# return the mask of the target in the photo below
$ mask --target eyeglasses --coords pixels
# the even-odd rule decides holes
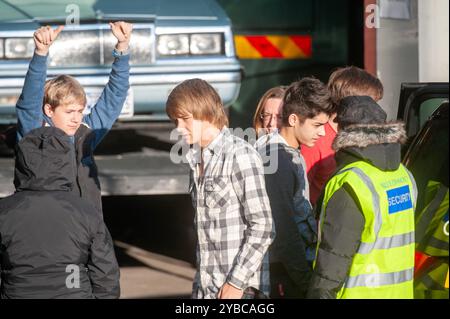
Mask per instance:
[[[262,119],[264,121],[268,121],[272,120],[273,116],[275,116],[275,114],[267,113],[264,112],[260,114],[260,119]],[[276,117],[277,121],[281,121],[282,120],[282,116],[280,115],[276,115]]]

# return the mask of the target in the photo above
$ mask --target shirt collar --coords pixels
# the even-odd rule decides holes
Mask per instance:
[[[287,142],[281,135],[277,130],[273,132],[265,135],[259,138],[255,144],[256,148],[259,148],[269,144],[283,144],[287,146],[290,146]]]
[[[217,155],[221,153],[224,145],[223,140],[231,134],[228,128],[224,127],[216,137],[211,142],[205,149],[205,151],[209,151],[211,155]]]
[[[218,156],[222,152],[224,145],[223,140],[227,137],[231,135],[230,131],[227,127],[223,127],[219,134],[209,143],[207,147],[204,148],[204,152],[208,152],[206,156],[208,158],[211,156]],[[202,154],[200,146],[198,144],[194,144],[190,149],[186,156],[188,162],[193,170],[197,164],[201,163],[201,158]]]

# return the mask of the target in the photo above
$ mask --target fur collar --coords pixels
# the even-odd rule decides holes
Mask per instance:
[[[374,124],[352,125],[344,129],[339,131],[334,141],[332,146],[335,151],[339,151],[340,149],[352,147],[364,148],[370,145],[389,144],[396,143],[403,144],[407,138],[403,122],[389,122],[391,123],[379,124]]]

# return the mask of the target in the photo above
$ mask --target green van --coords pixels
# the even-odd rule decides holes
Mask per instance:
[[[235,39],[236,52],[244,69],[244,77],[238,99],[232,106],[230,111],[231,125],[237,127],[250,127],[252,117],[259,99],[269,88],[280,85],[287,85],[303,76],[314,76],[326,82],[330,74],[335,68],[351,64],[363,67],[363,31],[361,23],[364,11],[363,1],[293,0],[217,0],[230,18]]]

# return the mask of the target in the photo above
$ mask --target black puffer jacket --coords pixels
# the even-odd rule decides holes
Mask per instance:
[[[321,242],[319,247],[313,276],[308,293],[308,298],[335,299],[345,281],[350,270],[353,258],[359,247],[365,223],[364,217],[361,209],[353,199],[351,188],[344,186],[336,191],[328,202],[325,218],[321,232]],[[384,171],[397,170],[401,162],[401,145],[406,139],[406,134],[402,123],[389,123],[385,124],[379,124],[351,126],[339,132],[333,144],[333,148],[337,151],[336,155],[337,171],[351,163],[363,160]],[[318,212],[322,208],[319,203]],[[323,202],[319,199],[318,203]]]
[[[114,251],[112,240],[108,231],[97,211],[89,202],[72,193],[76,179],[76,169],[72,154],[73,148],[68,136],[62,131],[53,127],[44,127],[33,130],[18,143],[16,158],[16,193],[0,201],[0,240],[1,298],[116,298],[120,296],[119,279],[119,270]]]

